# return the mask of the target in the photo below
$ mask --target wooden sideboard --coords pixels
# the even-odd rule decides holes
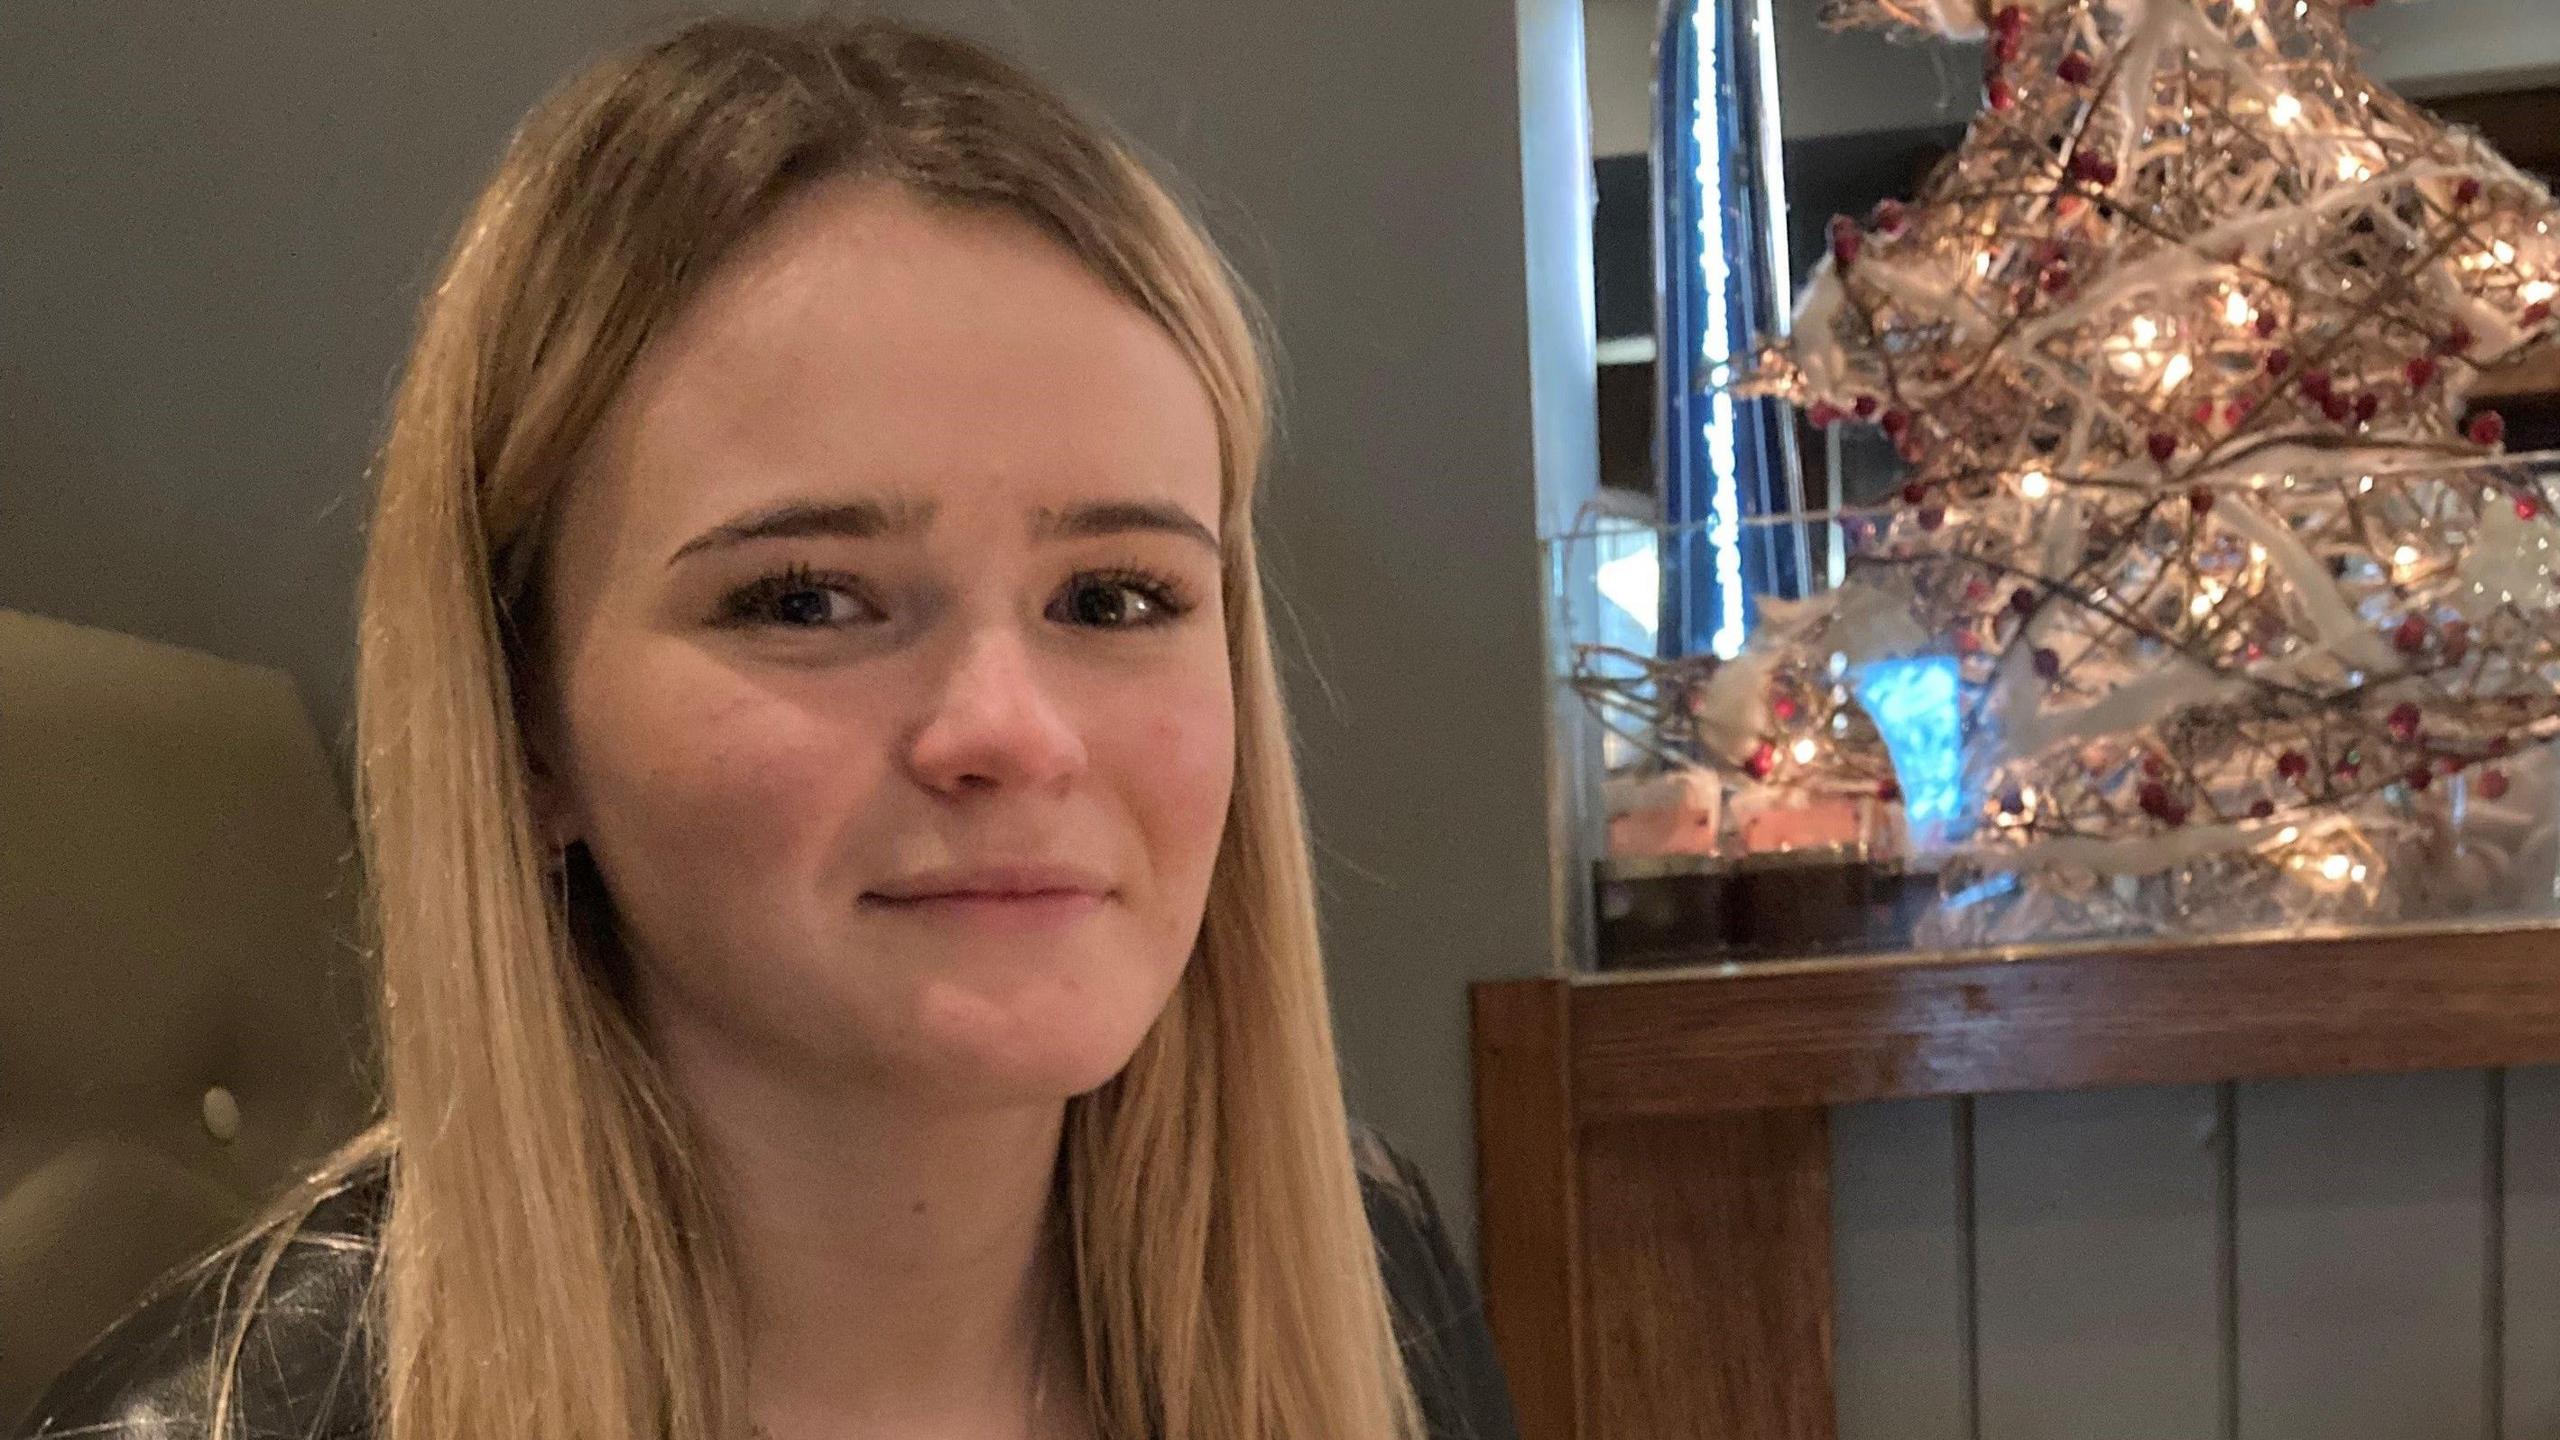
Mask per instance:
[[[1829,1106],[1877,1100],[2560,1063],[2560,929],[2465,928],[2179,946],[2090,945],[2017,952],[1773,962],[1478,983],[1471,991],[1481,1238],[1486,1304],[1527,1440],[1834,1440]]]

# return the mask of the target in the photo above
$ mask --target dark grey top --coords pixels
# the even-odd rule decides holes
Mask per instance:
[[[377,1165],[325,1195],[282,1254],[243,1350],[236,1434],[251,1440],[368,1440],[374,1431],[371,1317],[365,1303],[387,1176]],[[1395,1314],[1398,1335],[1434,1440],[1517,1440],[1516,1424],[1474,1282],[1456,1260],[1428,1185],[1411,1163],[1366,1124],[1353,1125],[1364,1201]],[[28,1440],[197,1440],[208,1424],[215,1341],[233,1314],[221,1297],[233,1266],[197,1264],[173,1273],[56,1380],[14,1433]]]

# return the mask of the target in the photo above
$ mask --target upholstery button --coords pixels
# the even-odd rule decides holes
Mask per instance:
[[[206,1090],[202,1100],[201,1119],[206,1131],[218,1142],[228,1143],[236,1137],[240,1124],[240,1111],[237,1099],[226,1087],[215,1085]]]

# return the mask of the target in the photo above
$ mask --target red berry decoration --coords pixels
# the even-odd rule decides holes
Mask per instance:
[[[2022,586],[2013,591],[2009,599],[2009,606],[2016,613],[2023,616],[2032,614],[2037,607],[2038,598],[2031,589]]]
[[[2248,812],[2251,818],[2263,820],[2272,816],[2275,808],[2274,803],[2271,799],[2261,798],[2252,803]]]
[[[2540,513],[2539,501],[2531,495],[2518,496],[2514,503],[2514,511],[2519,519],[2530,521]]]
[[[2396,629],[2393,638],[2395,646],[2404,653],[2414,653],[2424,648],[2428,634],[2427,622],[2416,614],[2405,618]]]
[[[1925,532],[1934,532],[1940,528],[1945,518],[1943,508],[1936,506],[1929,506],[1920,510],[1917,515],[1918,523]]]
[[[2380,398],[2374,393],[2369,391],[2357,396],[2353,403],[2353,417],[2359,425],[2370,423],[2378,413],[2380,406]]]
[[[1798,706],[1791,697],[1780,696],[1772,702],[1772,713],[1776,719],[1782,722],[1792,721],[1798,713]]]
[[[2292,356],[2289,350],[2280,347],[2268,351],[2263,361],[2264,369],[2271,375],[2282,375],[2290,369],[2292,364]]]
[[[1964,591],[1967,601],[1977,604],[1988,597],[1990,590],[1989,582],[1979,577],[1975,577],[1968,580]]]
[[[2071,283],[2071,273],[2066,265],[2056,264],[2047,268],[2042,274],[2041,281],[2043,289],[2048,293],[2059,294],[2068,288]]]
[[[2277,760],[2277,770],[2280,776],[2290,779],[2298,779],[2308,773],[2309,763],[2306,757],[2297,751],[2287,750],[2280,754]]]
[[[1926,444],[1924,439],[1916,430],[1900,436],[1895,442],[1896,452],[1905,463],[1918,464],[1926,454]]]
[[[1877,397],[1870,395],[1860,395],[1852,403],[1852,413],[1859,419],[1864,420],[1872,418],[1877,412],[1879,405]]]
[[[1869,218],[1870,228],[1878,233],[1891,237],[1899,235],[1907,225],[1907,210],[1902,201],[1888,198],[1878,202],[1872,210]]]
[[[2499,412],[2492,410],[2484,410],[2473,416],[2466,428],[2466,434],[2473,443],[2485,447],[2495,447],[2503,441],[2505,433],[2505,421]]]
[[[2015,103],[2014,87],[2004,78],[1992,77],[1986,83],[1986,100],[1989,108],[1996,112],[2006,112],[2012,109]]]
[[[2215,502],[2213,492],[2209,489],[2200,486],[2189,489],[2187,496],[2187,502],[2192,513],[2200,517],[2210,512]]]
[[[2394,706],[2386,718],[2386,724],[2396,739],[2405,744],[2414,742],[2420,730],[2422,714],[2418,706],[2413,702],[2403,701]]]
[[[1901,490],[1902,497],[1906,503],[1916,506],[1921,504],[1926,500],[1929,488],[1917,480],[1906,483]]]
[[[2095,71],[2087,55],[2075,52],[2064,57],[2057,66],[2056,73],[2066,83],[2074,85],[2086,84],[2092,77]]]
[[[2245,396],[2234,398],[2227,402],[2224,408],[2225,424],[2232,427],[2238,427],[2253,411],[2253,402]]]
[[[2473,347],[2476,338],[2468,326],[2457,320],[2438,341],[2439,352],[2447,354],[2464,354]]]
[[[2334,393],[2332,378],[2326,371],[2316,369],[2303,372],[2298,382],[2302,391],[2316,401],[2326,402]]]
[[[2082,150],[2075,153],[2070,164],[2070,172],[2076,178],[2102,187],[2113,183],[2118,173],[2116,164],[2104,155],[2092,150]]]
[[[1879,423],[1883,431],[1888,437],[1899,440],[1910,427],[1912,417],[1908,411],[1897,407],[1884,412]]]
[[[2331,392],[2319,405],[2323,413],[2332,423],[2343,423],[2351,417],[2353,407],[2345,397]]]
[[[2174,434],[2166,431],[2154,431],[2147,437],[2146,446],[2151,458],[2157,463],[2166,464],[2175,454],[2178,448],[2178,439]]]
[[[2486,799],[2494,801],[2504,796],[2508,789],[2508,780],[2501,770],[2489,769],[2480,773],[2477,782],[2480,794]]]
[[[2259,310],[2253,323],[2254,332],[2261,338],[2273,338],[2279,327],[2279,323],[2272,310]]]
[[[2424,387],[2437,375],[2438,365],[2432,358],[2422,356],[2411,359],[2404,368],[2404,375],[2411,389],[2419,389]]]
[[[2548,301],[2529,304],[2519,317],[2526,328],[2538,328],[2550,318],[2553,309]]]
[[[1879,783],[1876,793],[1878,800],[1889,803],[1898,800],[1902,795],[1896,779],[1888,777]]]
[[[1996,33],[1993,39],[1991,54],[1993,61],[2001,66],[2013,63],[2019,56],[2023,37],[2018,31],[2004,30]]]
[[[1806,410],[1806,418],[1816,429],[1828,429],[1837,424],[1844,418],[1844,413],[1836,406],[1826,401],[1817,401]]]
[[[1764,741],[1756,746],[1745,761],[1745,770],[1755,779],[1765,779],[1775,767],[1777,752],[1773,743]]]
[[[2057,652],[2049,648],[2039,647],[2033,652],[2032,661],[2034,669],[2040,677],[2049,681],[2058,678],[2061,667],[2061,663]]]
[[[1856,222],[1844,215],[1835,215],[1829,223],[1829,237],[1830,251],[1836,265],[1842,268],[1850,267],[1857,260],[1862,240]]]
[[[2026,26],[2027,16],[2023,7],[2015,2],[2003,5],[1993,16],[1992,25],[1997,32],[2005,34],[2022,33]]]
[[[2165,775],[2167,768],[2165,760],[2155,753],[2146,755],[2141,762],[2141,771],[2147,777],[2155,779]]]
[[[2137,790],[2137,803],[2144,812],[2158,816],[2169,807],[2170,801],[2165,785],[2158,781],[2146,781]]]
[[[2430,787],[2433,774],[2427,765],[2421,763],[2411,766],[2404,774],[2404,780],[2413,790],[2424,790]]]
[[[2457,185],[2454,192],[2454,201],[2457,206],[2468,206],[2479,198],[2482,188],[2480,181],[2473,177],[2464,177]]]

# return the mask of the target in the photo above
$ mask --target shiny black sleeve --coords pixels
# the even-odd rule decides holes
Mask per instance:
[[[1518,1440],[1516,1419],[1474,1278],[1457,1258],[1430,1188],[1419,1170],[1370,1126],[1356,1123],[1353,1134],[1364,1198],[1397,1322],[1399,1340],[1433,1440]]]

